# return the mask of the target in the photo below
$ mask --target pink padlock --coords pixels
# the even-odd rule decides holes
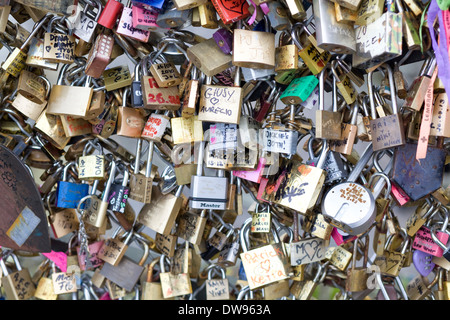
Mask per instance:
[[[257,195],[257,199],[260,201],[267,202],[269,201],[264,200],[262,197],[263,194],[269,180],[268,178],[261,178],[259,187]]]
[[[89,248],[91,266],[92,269],[100,266],[105,262],[99,258],[98,257],[98,253],[103,245],[104,241],[98,241],[93,243],[88,246]],[[87,256],[80,254],[80,247],[77,247],[77,251],[79,264],[81,270],[84,271],[86,268],[85,257]]]
[[[242,171],[233,171],[233,175],[237,177],[257,183],[260,183],[262,176],[266,160],[265,158],[260,158],[256,170]]]
[[[443,253],[443,249],[437,244],[433,240],[431,234],[430,229],[424,226],[422,226],[416,233],[412,247],[415,249],[419,250],[437,257],[442,257]],[[448,240],[449,236],[447,233],[438,230],[436,236],[442,243],[446,244]]]
[[[148,10],[144,8],[137,6],[132,5],[132,26],[135,28],[145,30],[155,29],[159,27],[156,23],[156,20],[158,16],[157,12],[152,10]]]
[[[410,201],[410,197],[395,183],[392,180],[391,185],[391,192],[395,199],[399,204],[401,207]]]
[[[117,29],[117,33],[134,39],[143,42],[148,42],[150,31],[146,30],[138,29],[133,27],[133,23],[132,8],[124,7],[122,13]]]
[[[341,232],[344,233],[344,232],[334,227],[331,233],[331,236],[334,240],[338,246],[354,240],[358,237],[355,236],[351,236],[347,234],[345,235],[341,234]]]
[[[67,268],[67,255],[63,252],[56,252],[52,250],[51,252],[46,253],[42,253],[42,255],[46,257],[55,263],[56,267],[58,267],[62,272],[66,272]]]

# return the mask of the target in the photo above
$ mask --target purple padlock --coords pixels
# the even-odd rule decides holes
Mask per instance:
[[[230,54],[232,51],[233,36],[232,35],[227,29],[223,28],[220,29],[213,33],[213,37],[215,41],[221,50],[226,54]]]
[[[434,269],[435,265],[432,261],[433,256],[432,255],[419,250],[415,250],[413,253],[413,263],[416,269],[422,276],[427,277],[431,272]]]

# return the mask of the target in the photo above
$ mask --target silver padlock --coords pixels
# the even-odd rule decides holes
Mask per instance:
[[[369,144],[346,181],[337,185],[330,189],[324,197],[322,203],[322,212],[326,220],[331,224],[351,235],[357,235],[366,231],[375,220],[376,210],[375,198],[372,192],[364,186],[357,183],[356,182],[365,166],[371,158],[373,154],[372,144]]]
[[[319,47],[325,50],[341,54],[354,54],[356,50],[355,31],[352,25],[344,23],[337,22],[336,17],[334,4],[330,1],[314,0],[313,4],[317,43]]]
[[[199,147],[197,170],[197,174],[191,178],[191,194],[189,206],[194,209],[204,209],[225,210],[227,200],[228,178],[224,177],[223,170],[219,170],[219,176],[215,177],[207,176],[203,176],[203,166],[205,142],[203,140]]]

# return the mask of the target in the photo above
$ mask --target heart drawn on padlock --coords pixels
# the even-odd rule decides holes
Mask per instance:
[[[51,46],[46,46],[45,49],[47,52],[50,52],[51,48]]]
[[[241,3],[238,2],[240,1],[226,0],[220,0],[220,2],[224,8],[228,9],[227,10],[241,14],[245,13],[244,12],[243,8],[246,3],[246,1],[241,1]]]
[[[210,99],[210,103],[213,103],[211,104],[216,105],[219,101],[219,99],[218,99],[214,97]]]
[[[271,268],[271,265],[270,260],[267,259],[267,260],[261,262],[260,265],[260,266],[264,271],[269,272]]]

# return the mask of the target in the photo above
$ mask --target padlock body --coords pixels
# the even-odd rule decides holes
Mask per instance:
[[[443,249],[440,247],[432,240],[429,228],[423,226],[416,232],[413,244],[413,248],[419,250],[437,257],[442,257],[443,253]],[[437,231],[436,235],[439,240],[446,245],[448,241],[449,236],[446,232]]]
[[[325,196],[322,202],[322,212],[327,220],[333,225],[351,235],[356,235],[365,232],[375,220],[376,212],[375,200],[371,191],[361,185],[351,182],[345,182],[332,187]]]
[[[192,176],[191,181],[192,193],[190,199],[190,207],[197,209],[206,209],[225,210],[227,197],[228,185],[228,179],[223,177],[194,176]]]

